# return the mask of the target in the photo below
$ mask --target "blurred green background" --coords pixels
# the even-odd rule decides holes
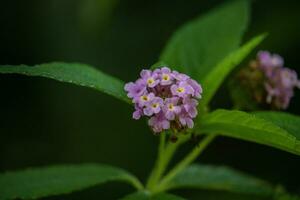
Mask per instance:
[[[173,32],[181,25],[222,2],[215,0],[192,1],[170,0],[161,1],[119,0],[13,0],[1,2],[0,11],[0,64],[34,64],[52,61],[81,62],[93,65],[106,72],[126,81],[134,80],[142,68],[146,68],[157,61],[160,52]],[[150,170],[156,157],[157,137],[153,136],[146,125],[145,120],[136,121],[131,119],[132,107],[104,94],[85,88],[40,78],[31,78],[15,75],[0,75],[0,97],[0,171],[19,169],[31,166],[39,166],[62,163],[100,162],[118,166],[133,172],[144,181]],[[273,182],[282,184],[291,192],[300,194],[300,157],[271,148],[251,143],[220,137],[207,150],[198,162],[228,165]],[[300,1],[277,1],[266,0],[252,2],[252,18],[249,29],[244,39],[246,40],[258,33],[269,32],[269,37],[260,47],[280,54],[285,58],[286,66],[295,69],[300,73],[299,65],[300,39]],[[48,199],[115,199],[134,190],[123,184],[107,184],[73,194]],[[237,197],[222,193],[197,192],[191,190],[183,192],[176,191],[180,194],[198,199],[198,195],[204,194],[207,199],[219,199],[214,195],[229,195],[228,200]],[[213,103],[214,107],[230,107],[230,102],[222,97],[226,92],[226,88],[222,89]],[[298,90],[288,111],[300,115],[300,94]],[[188,145],[178,152],[177,160],[193,145]]]

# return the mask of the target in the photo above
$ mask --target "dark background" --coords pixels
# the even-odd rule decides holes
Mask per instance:
[[[14,0],[6,1],[2,0],[0,6],[0,64],[37,64],[51,61],[82,62],[96,66],[103,71],[126,81],[134,80],[142,68],[146,68],[157,61],[160,52],[170,36],[180,25],[219,4],[222,1],[192,1],[170,0],[160,1],[122,0]],[[151,134],[144,120],[136,121],[131,119],[132,107],[111,97],[89,89],[42,78],[30,78],[17,75],[0,75],[0,82],[0,167],[0,171],[19,169],[32,166],[42,166],[51,164],[93,162],[110,164],[125,168],[145,180],[155,160],[157,145],[157,138]],[[291,192],[300,194],[300,157],[268,147],[246,142],[221,137],[207,149],[199,161],[206,163],[228,165],[273,182],[282,184]],[[253,1],[251,24],[244,40],[263,32],[269,32],[269,37],[260,47],[281,54],[285,59],[286,66],[299,71],[300,34],[300,1]],[[58,199],[114,199],[134,190],[123,184],[105,184],[68,196],[58,197]],[[300,94],[298,90],[287,112],[299,114]],[[213,105],[219,107],[228,106],[228,102],[218,98]],[[187,146],[179,152],[177,159],[191,147]],[[217,199],[206,192],[206,199]],[[193,191],[182,193],[187,196]]]

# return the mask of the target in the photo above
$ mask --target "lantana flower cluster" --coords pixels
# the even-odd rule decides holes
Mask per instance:
[[[294,94],[294,87],[300,88],[300,82],[297,77],[297,73],[293,70],[286,67],[284,67],[284,61],[282,57],[276,54],[272,54],[267,51],[260,51],[257,55],[256,64],[258,69],[262,71],[265,77],[264,86],[267,93],[266,102],[274,105],[279,109],[285,109],[289,106],[290,101]]]
[[[176,71],[172,71],[167,67],[164,67],[153,70],[155,71],[147,70],[142,70],[140,74],[140,78],[134,82],[130,82],[125,85],[125,89],[129,98],[131,98],[136,110],[133,113],[133,118],[137,120],[144,116],[149,117],[148,124],[156,134],[168,129],[179,130],[186,128],[192,128],[194,125],[193,119],[197,116],[197,109],[198,101],[201,97],[202,91],[201,85],[186,75]]]

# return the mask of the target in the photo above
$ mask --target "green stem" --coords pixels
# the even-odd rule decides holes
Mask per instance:
[[[138,190],[139,190],[139,191],[144,189],[144,187],[142,183],[136,178],[134,177],[130,177],[129,180],[134,187]]]
[[[169,182],[171,180],[180,172],[184,169],[198,157],[212,141],[215,137],[217,135],[209,135],[200,142],[199,146],[195,147],[188,155],[171,170],[170,171],[161,181],[159,185],[152,190],[153,193],[155,193],[163,191],[166,189]]]
[[[159,181],[161,177],[164,173],[177,148],[183,143],[187,140],[187,136],[181,136],[177,142],[175,143],[171,143],[169,142],[166,146],[165,143],[165,134],[167,133],[161,133],[160,143],[159,147],[158,158],[155,164],[155,166],[153,170],[150,175],[148,180],[146,186],[149,190],[151,190],[155,187],[157,182]]]
[[[158,154],[157,159],[155,163],[155,166],[152,171],[148,179],[146,186],[148,188],[152,187],[153,184],[155,184],[155,181],[158,175],[158,170],[162,167],[159,165],[161,165],[164,155],[165,142],[166,134],[167,133],[163,132],[160,135],[160,141],[158,150]]]

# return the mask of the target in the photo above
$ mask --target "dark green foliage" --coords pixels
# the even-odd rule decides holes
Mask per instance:
[[[185,169],[173,179],[169,185],[169,189],[186,188],[190,188],[212,190],[219,190],[237,193],[254,195],[265,196],[271,196],[273,193],[273,189],[271,185],[261,180],[250,176],[235,170],[228,167],[221,166],[203,165],[198,165],[194,164]]]
[[[30,76],[38,76],[53,79],[64,82],[72,83],[78,85],[92,88],[108,94],[126,102],[129,102],[124,90],[124,83],[116,78],[106,74],[86,64],[72,63],[52,62],[54,63],[49,63],[32,66],[23,65],[15,66],[3,65],[5,66],[0,66],[0,73],[13,74],[20,74]]]
[[[68,193],[83,189],[110,181],[120,181],[129,183],[140,189],[141,186],[138,180],[133,176],[124,170],[106,165],[94,164],[84,164],[80,165],[64,165],[40,168],[35,168],[19,171],[0,174],[0,199],[13,199],[17,198],[28,199],[34,199],[43,197]]]
[[[231,1],[213,10],[207,14],[198,18],[193,21],[188,23],[179,29],[172,37],[161,55],[160,60],[167,63],[172,68],[190,75],[195,79],[201,82],[205,76],[224,58],[239,47],[243,35],[247,27],[249,15],[249,8],[248,1],[244,0],[239,0],[237,1]]]
[[[299,155],[300,155],[300,143],[299,139],[298,134],[293,131],[290,132],[289,130],[294,130],[293,125],[290,127],[287,123],[284,125],[289,127],[284,129],[280,127],[275,123],[263,119],[252,114],[240,111],[218,110],[204,116],[199,123],[200,123],[196,131],[204,133],[218,133],[218,134],[254,142],[270,146],[293,153]]]

